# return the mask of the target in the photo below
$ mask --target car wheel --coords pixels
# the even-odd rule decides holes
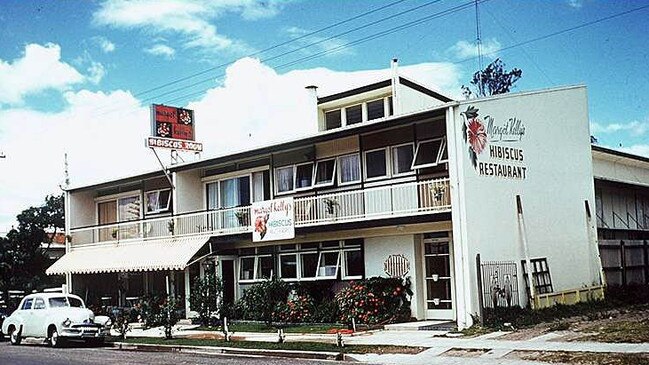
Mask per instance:
[[[10,342],[13,345],[20,345],[22,339],[20,335],[20,331],[14,328],[13,328],[9,330]]]
[[[58,331],[54,328],[50,330],[49,338],[49,342],[50,346],[55,348],[57,347],[61,347],[62,343],[63,343],[63,339],[59,337]]]

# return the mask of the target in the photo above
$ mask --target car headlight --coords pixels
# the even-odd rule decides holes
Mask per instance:
[[[71,321],[68,317],[65,321],[62,322],[64,323],[62,323],[64,327],[69,327],[71,325]]]
[[[110,327],[112,324],[112,320],[109,318],[104,324],[105,327]]]

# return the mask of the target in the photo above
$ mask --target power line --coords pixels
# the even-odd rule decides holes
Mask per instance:
[[[431,20],[452,14],[459,11],[469,8],[474,5],[474,0],[462,4],[431,15],[426,16],[404,24],[379,32],[369,35],[333,48],[294,60],[288,62],[274,67],[276,70],[288,67],[326,55],[337,52],[355,45],[365,43],[372,40],[406,29],[419,25]],[[198,95],[210,89],[209,88],[182,95],[176,98],[164,101],[166,103],[171,103]],[[491,1],[489,0],[478,0],[481,2]]]
[[[262,53],[264,53],[280,47],[317,34],[361,18],[399,4],[407,0],[399,0],[387,4],[378,8],[368,11],[335,23],[316,30],[271,46],[244,56],[245,57],[253,57]],[[136,97],[179,83],[207,73],[229,65],[237,61],[235,59],[204,70],[166,83],[140,92],[134,94]]]
[[[425,3],[379,19],[328,37],[282,53],[259,61],[265,63],[308,48],[366,28],[406,14],[443,1],[444,0],[434,0]],[[249,57],[274,49],[282,45],[288,44],[298,40],[323,31],[354,20],[405,1],[406,0],[400,0],[342,21],[307,34],[267,48],[252,54]],[[211,82],[225,76],[224,72],[215,77],[211,77],[152,96],[140,100],[140,103],[144,103],[158,99],[163,96],[169,95],[206,83]],[[158,90],[170,85],[184,81],[234,63],[236,59],[223,64],[186,77],[169,83],[152,89]],[[98,115],[105,115],[117,111],[113,109]],[[141,95],[146,92],[142,92],[134,95],[135,96]]]

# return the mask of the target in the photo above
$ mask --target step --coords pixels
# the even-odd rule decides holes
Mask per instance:
[[[406,322],[402,323],[398,323],[386,325],[384,327],[385,330],[396,331],[423,331],[427,330],[432,331],[450,331],[456,329],[456,323],[453,321],[431,320],[426,321]]]

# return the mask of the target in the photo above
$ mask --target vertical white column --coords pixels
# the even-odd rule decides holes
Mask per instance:
[[[190,276],[189,267],[184,268],[184,276],[185,298],[185,310],[187,320],[189,317],[189,313],[191,309],[190,306],[190,300],[189,302],[191,288],[190,287]]]

